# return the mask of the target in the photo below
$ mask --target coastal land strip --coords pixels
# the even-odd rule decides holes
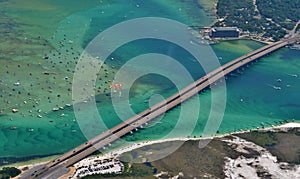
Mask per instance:
[[[194,177],[207,178],[254,177],[258,178],[265,177],[271,177],[296,178],[300,176],[300,158],[299,154],[300,148],[300,123],[291,122],[280,126],[276,126],[254,130],[243,131],[206,138],[181,138],[165,139],[154,141],[147,141],[136,143],[130,146],[123,147],[103,154],[94,155],[75,164],[67,174],[61,178],[129,178],[192,178]],[[85,164],[87,168],[92,165],[96,161],[104,161],[106,160],[113,160],[115,164],[120,164],[119,160],[123,166],[121,173],[106,173],[89,175],[89,172],[78,174],[78,167],[82,168]],[[173,153],[167,156],[168,148],[176,146],[183,141],[185,142]],[[37,164],[33,165],[17,166],[18,169],[29,169],[33,166],[37,166]],[[211,141],[204,147],[198,147],[204,141]],[[158,156],[166,156],[156,161],[151,160]]]

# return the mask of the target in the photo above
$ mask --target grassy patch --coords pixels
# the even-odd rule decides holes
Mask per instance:
[[[268,149],[273,155],[277,156],[279,161],[291,163],[300,164],[300,129],[293,129],[287,132],[256,132],[241,134],[237,135],[240,137],[253,142],[263,147]]]
[[[183,178],[224,178],[223,168],[225,161],[225,157],[229,157],[235,159],[241,155],[252,158],[260,154],[252,149],[246,148],[249,154],[245,154],[237,152],[225,142],[224,142],[219,139],[213,139],[209,144],[202,148],[199,148],[199,141],[187,141],[182,144],[181,142],[168,142],[146,146],[140,148],[123,154],[119,159],[127,161],[133,161],[130,163],[124,163],[124,172],[119,175],[97,175],[86,177],[95,179],[100,178],[111,178],[115,179],[120,178],[130,179],[139,178],[151,179],[155,173],[167,172],[166,178],[171,178],[181,173],[183,174]],[[300,130],[295,129],[288,132],[262,132],[254,131],[249,133],[237,134],[240,137],[253,142],[269,150],[274,155],[278,157],[279,161],[283,161],[291,163],[299,163],[300,145]],[[170,153],[169,149],[179,145],[178,149]],[[154,157],[161,157],[161,159],[153,161]],[[228,139],[233,138],[230,136],[224,137]],[[266,145],[267,144],[275,144],[273,145]]]

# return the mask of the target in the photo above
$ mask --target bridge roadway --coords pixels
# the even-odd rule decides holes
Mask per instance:
[[[209,73],[163,101],[152,106],[144,111],[116,126],[110,129],[81,145],[75,148],[64,154],[40,168],[35,171],[29,171],[32,172],[25,175],[28,178],[49,178],[50,174],[55,172],[59,167],[61,170],[61,167],[66,168],[71,165],[100,149],[106,146],[132,131],[145,124],[185,101],[198,93],[202,90],[208,87],[213,83],[217,81],[221,78],[235,70],[251,62],[256,60],[261,57],[287,45],[290,43],[294,43],[298,37],[292,37],[263,47],[243,56],[231,61],[220,67],[214,70]]]

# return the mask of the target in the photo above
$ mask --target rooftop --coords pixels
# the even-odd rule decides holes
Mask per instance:
[[[240,30],[236,27],[215,27],[213,28],[212,29],[212,30],[217,31],[238,31]]]

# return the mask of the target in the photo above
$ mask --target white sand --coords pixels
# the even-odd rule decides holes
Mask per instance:
[[[257,179],[262,178],[257,175],[257,171],[262,171],[272,176],[272,178],[288,179],[295,178],[300,178],[300,165],[289,166],[289,164],[282,162],[278,162],[277,157],[272,155],[269,151],[260,146],[253,143],[240,138],[234,136],[234,139],[222,139],[227,143],[232,146],[236,146],[235,150],[239,152],[245,153],[249,153],[246,149],[251,149],[258,152],[261,155],[257,156],[259,157],[247,158],[243,156],[239,156],[237,159],[233,159],[226,157],[227,161],[224,167],[224,172],[227,179],[236,178],[240,178],[240,177]],[[282,169],[282,166],[287,166],[287,169]]]
[[[294,122],[289,122],[291,123],[287,123],[279,126],[275,126],[274,128],[280,128],[278,129],[283,128],[300,128],[300,123]]]
[[[211,137],[193,138],[192,137],[188,138],[187,137],[162,139],[161,140],[149,141],[137,142],[132,145],[120,148],[110,152],[102,156],[102,157],[107,158],[105,157],[110,158],[133,150],[139,148],[150,145],[155,144],[167,142],[176,141],[187,141],[191,140],[195,141],[200,140],[207,140],[207,139],[211,140],[214,138],[220,138],[233,134],[239,134],[248,132],[250,131],[239,131],[241,132],[236,132],[227,134],[219,135]],[[259,129],[259,131],[266,131],[274,129],[279,130],[281,129],[284,130],[288,128],[300,128],[300,123],[295,122],[291,122],[289,123],[283,124],[279,126],[270,127],[262,129]]]

